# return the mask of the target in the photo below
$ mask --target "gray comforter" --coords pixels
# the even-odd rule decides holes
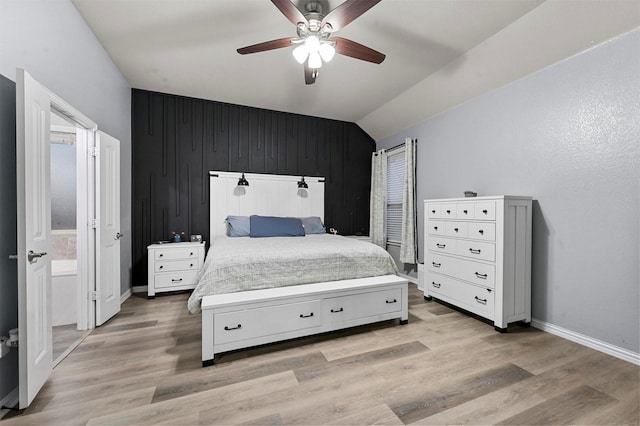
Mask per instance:
[[[398,270],[392,257],[379,246],[351,238],[327,234],[320,234],[301,237],[241,238],[221,237],[214,239],[208,252],[206,260],[199,272],[197,285],[188,301],[188,309],[193,313],[199,313],[202,296],[251,290],[376,276],[380,275],[397,274]]]

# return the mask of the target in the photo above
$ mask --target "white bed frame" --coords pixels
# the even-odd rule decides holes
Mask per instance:
[[[373,277],[275,288],[207,296],[202,299],[202,366],[213,365],[216,355],[228,351],[376,322],[399,318],[401,324],[408,323],[408,281],[395,275]],[[324,216],[324,177],[304,177],[309,189],[297,189],[298,176],[255,174],[244,174],[250,186],[236,186],[242,173],[211,171],[210,176],[210,238],[213,244],[214,237],[226,234],[225,218],[229,215],[249,216],[253,214],[289,217]]]

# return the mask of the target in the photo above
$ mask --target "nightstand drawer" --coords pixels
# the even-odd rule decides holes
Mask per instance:
[[[191,272],[176,272],[161,274],[157,274],[155,278],[155,285],[157,288],[161,288],[181,286],[192,286],[196,281],[197,275],[197,271],[193,271]]]
[[[194,259],[190,260],[184,260],[162,261],[155,261],[155,272],[187,271],[192,270],[198,271],[199,266],[199,259]]]
[[[194,247],[189,248],[171,248],[155,250],[155,259],[158,260],[187,259],[198,259],[198,250]]]

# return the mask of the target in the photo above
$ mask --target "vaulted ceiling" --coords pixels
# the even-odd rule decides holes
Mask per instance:
[[[354,122],[378,140],[466,101],[640,26],[640,0],[383,0],[336,34],[387,54],[385,61],[378,65],[339,55],[322,67],[315,85],[305,85],[302,66],[293,59],[291,47],[247,55],[238,55],[237,48],[269,40],[296,36],[295,28],[269,0],[72,0],[75,5],[132,87],[136,88]],[[341,4],[343,0],[320,0],[325,13]],[[305,2],[293,0],[302,11]]]

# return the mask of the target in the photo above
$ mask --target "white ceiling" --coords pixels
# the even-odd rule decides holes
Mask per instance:
[[[131,86],[135,88],[359,123],[376,141],[459,104],[640,26],[640,0],[384,0],[336,34],[387,54],[385,61],[378,65],[338,55],[322,68],[314,85],[305,86],[302,67],[293,59],[292,47],[248,55],[238,55],[237,48],[269,40],[295,36],[295,28],[269,0],[72,0]],[[323,0],[326,10],[335,9],[343,0]]]

